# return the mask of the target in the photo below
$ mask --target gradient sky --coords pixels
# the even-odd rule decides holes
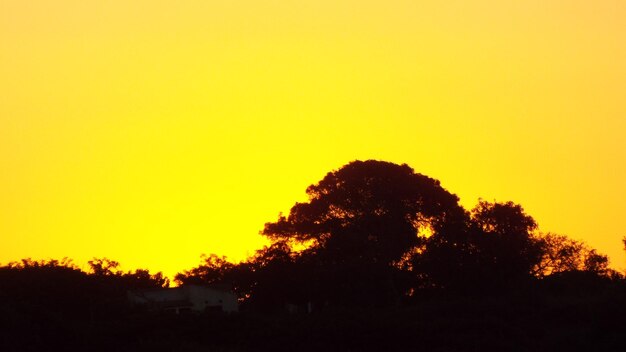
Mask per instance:
[[[201,252],[224,254],[235,260],[243,259],[264,243],[258,232],[297,201],[305,199],[305,188],[351,160],[371,158],[410,164],[416,171],[438,179],[470,209],[479,199],[519,202],[539,222],[541,230],[570,235],[610,255],[614,268],[626,267],[621,241],[626,229],[626,0],[474,0],[470,1],[360,0],[172,1],[0,0],[0,263],[23,258],[73,257],[81,266],[94,255],[119,260],[125,269],[144,267],[170,275],[198,264]]]

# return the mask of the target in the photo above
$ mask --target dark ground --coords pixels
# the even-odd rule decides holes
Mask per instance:
[[[375,351],[622,351],[626,350],[626,289],[620,284],[572,290],[567,287],[554,286],[528,289],[494,295],[448,295],[438,292],[424,294],[398,307],[362,309],[357,308],[329,309],[317,313],[289,315],[281,312],[265,314],[244,311],[235,315],[184,315],[180,316],[134,311],[126,307],[110,309],[92,309],[88,312],[68,308],[57,302],[35,302],[19,301],[5,297],[0,308],[0,351]]]

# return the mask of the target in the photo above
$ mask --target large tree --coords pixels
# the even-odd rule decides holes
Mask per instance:
[[[280,216],[277,222],[267,223],[262,233],[275,241],[288,241],[309,246],[309,252],[315,252],[318,257],[336,263],[349,262],[363,264],[388,265],[397,261],[421,243],[422,235],[435,232],[452,219],[465,213],[458,203],[458,198],[444,189],[437,180],[414,172],[412,168],[405,164],[400,165],[384,161],[368,160],[352,162],[335,171],[330,172],[318,183],[307,188],[308,202],[294,204],[288,217]]]
[[[294,204],[288,216],[280,216],[277,222],[267,223],[262,233],[274,242],[290,243],[295,249],[303,246],[307,249],[294,258],[294,275],[307,277],[298,291],[305,295],[300,299],[308,299],[326,304],[351,305],[366,305],[393,304],[409,287],[406,272],[400,265],[408,256],[421,248],[426,237],[447,227],[465,216],[465,211],[459,206],[457,197],[444,189],[437,180],[417,173],[409,166],[374,160],[352,162],[335,171],[329,172],[321,181],[307,188],[308,201]]]

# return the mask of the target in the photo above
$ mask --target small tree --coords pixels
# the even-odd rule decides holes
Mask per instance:
[[[530,276],[533,269],[541,259],[541,245],[535,240],[534,232],[537,228],[537,224],[531,216],[526,214],[523,208],[519,205],[509,201],[504,203],[495,202],[491,203],[480,200],[478,204],[471,212],[471,224],[479,233],[478,241],[480,249],[481,264],[489,269],[494,280],[500,280],[504,282]]]
[[[539,277],[543,277],[559,273],[575,271],[584,271],[594,273],[600,275],[605,275],[608,271],[608,257],[591,248],[583,242],[571,239],[566,236],[549,233],[536,238],[541,247],[541,260],[533,269],[535,276]]]
[[[225,278],[225,276],[233,266],[233,264],[229,262],[225,256],[219,256],[215,254],[202,255],[202,262],[199,266],[183,272],[179,273],[175,276],[175,282],[179,284],[208,284],[222,282]]]
[[[120,266],[119,262],[105,258],[94,258],[88,262],[90,269],[91,273],[98,276],[114,276],[120,274],[119,266]]]

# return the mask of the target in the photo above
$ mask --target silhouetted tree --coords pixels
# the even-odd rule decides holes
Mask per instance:
[[[608,268],[608,257],[591,248],[583,242],[571,239],[566,236],[548,233],[542,236],[538,236],[537,240],[541,248],[541,260],[537,264],[533,270],[535,275],[539,277],[543,277],[554,274],[570,271],[585,271],[601,275],[607,274]]]
[[[202,255],[202,261],[200,265],[189,270],[184,271],[176,275],[174,280],[179,285],[186,285],[190,284],[203,285],[215,285],[213,284],[225,285],[234,291],[242,301],[248,300],[251,296],[253,288],[257,287],[261,274],[258,269],[262,264],[255,261],[263,250],[259,250],[256,255],[243,262],[237,263],[233,263],[228,261],[227,257],[214,254],[206,255]]]
[[[425,277],[429,278],[432,285],[463,290],[481,290],[488,288],[507,287],[512,283],[531,276],[533,268],[541,261],[541,247],[533,235],[537,225],[533,218],[525,213],[521,206],[510,202],[500,203],[496,202],[492,203],[481,200],[465,219],[464,223],[460,221],[451,223],[429,238],[423,252],[413,258],[414,265]]]
[[[91,273],[97,276],[113,276],[119,274],[119,266],[120,266],[119,262],[105,258],[94,258],[88,262],[90,269]]]
[[[600,253],[598,253],[596,249],[591,249],[586,253],[584,263],[583,271],[594,273],[600,275],[605,275],[609,270],[608,266],[609,262],[608,256]]]
[[[336,294],[328,300],[340,301],[339,296],[357,301],[359,297],[371,301],[387,301],[399,293],[394,273],[398,270],[397,264],[409,253],[417,250],[423,243],[426,236],[444,229],[449,223],[463,217],[464,211],[458,204],[458,198],[441,187],[439,181],[417,173],[406,164],[400,165],[381,161],[370,160],[351,162],[338,170],[330,172],[318,183],[307,188],[308,202],[294,204],[288,217],[280,216],[277,222],[267,223],[262,233],[274,241],[282,241],[308,247],[295,259],[298,264],[308,262],[307,273],[321,287],[327,286],[327,291]]]
[[[245,261],[238,263],[230,263],[226,257],[214,255],[203,255],[201,265],[176,275],[175,280],[179,285],[194,284],[225,284],[232,288],[243,303],[256,309],[266,311],[284,308],[285,303],[302,303],[308,296],[302,292],[306,287],[317,284],[305,272],[304,262],[295,262],[296,253],[292,252],[291,247],[283,241],[277,241],[268,246],[256,251],[254,255]]]
[[[143,288],[158,288],[169,287],[169,279],[160,272],[152,274],[146,269],[137,269],[133,271],[124,272],[120,268],[120,263],[116,261],[105,258],[94,258],[88,262],[90,269],[90,274],[101,281],[106,280],[123,290]]]
[[[458,198],[441,187],[438,181],[415,172],[406,164],[400,165],[381,161],[369,160],[351,162],[340,169],[329,173],[318,183],[307,188],[308,202],[294,204],[288,217],[280,216],[277,222],[266,224],[262,234],[273,240],[287,240],[309,246],[309,251],[314,251],[329,260],[340,262],[351,260],[389,265],[420,244],[422,239],[420,233],[436,230],[449,218],[463,212],[458,203]]]
[[[521,278],[527,277],[531,274],[533,269],[541,259],[541,245],[535,240],[534,233],[538,225],[531,216],[526,214],[521,206],[512,202],[500,203],[496,202],[491,203],[480,200],[477,206],[471,212],[471,222],[481,233],[479,239],[481,256],[481,265],[488,268],[494,280],[499,280],[503,282],[514,281]]]
[[[198,266],[189,270],[179,273],[175,277],[175,281],[179,284],[210,284],[223,282],[228,272],[232,269],[234,265],[228,261],[225,256],[219,256],[215,254],[202,255],[202,263]]]
[[[29,258],[16,262],[12,262],[0,268],[0,296],[4,296],[0,300],[0,305],[7,305],[20,312],[27,314],[41,310],[45,312],[62,312],[68,316],[80,316],[88,312],[91,305],[92,298],[96,292],[96,287],[85,272],[81,271],[72,261],[66,258],[59,260],[33,260]]]
[[[160,272],[153,274],[152,275],[148,269],[136,269],[136,270],[123,273],[119,276],[123,286],[127,289],[138,289],[161,288],[168,288],[170,283],[169,279]]]

